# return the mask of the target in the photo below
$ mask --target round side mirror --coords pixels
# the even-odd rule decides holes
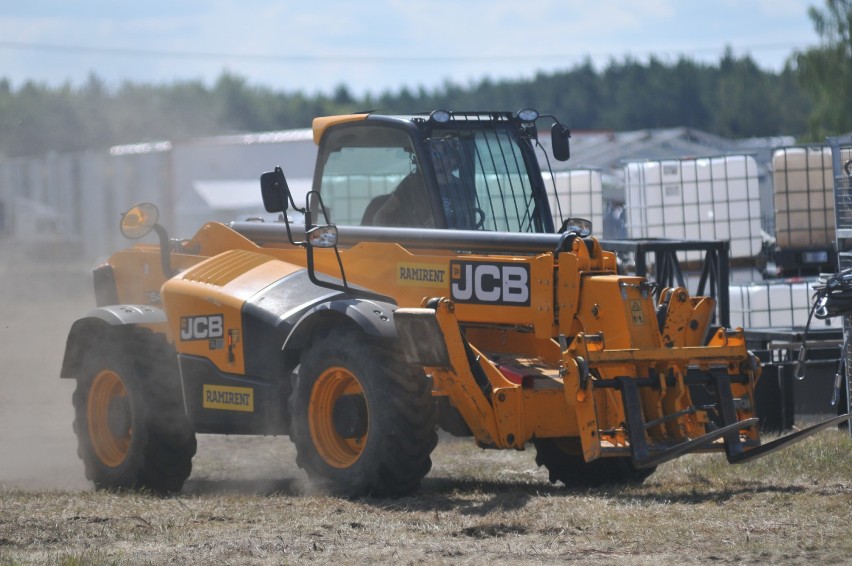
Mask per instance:
[[[157,207],[153,204],[149,203],[139,203],[131,208],[122,215],[120,226],[121,233],[128,239],[139,239],[149,234],[158,220],[159,214]]]

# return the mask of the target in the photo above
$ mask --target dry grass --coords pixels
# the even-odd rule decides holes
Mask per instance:
[[[444,439],[435,453],[435,467],[416,495],[395,500],[379,499],[345,500],[313,493],[292,463],[292,449],[286,439],[248,439],[203,437],[195,471],[182,495],[165,499],[143,494],[82,491],[5,491],[0,498],[0,564],[30,563],[69,564],[205,563],[264,564],[389,562],[407,564],[452,564],[590,562],[643,564],[708,562],[821,564],[848,563],[852,554],[852,456],[852,442],[844,433],[830,431],[787,450],[744,466],[728,466],[720,455],[691,455],[664,466],[642,486],[573,491],[548,484],[544,472],[535,468],[532,452],[484,452],[465,442]]]
[[[73,384],[57,379],[66,335],[72,321],[92,306],[86,269],[37,266],[23,271],[17,253],[0,255],[0,564],[283,564],[320,563],[359,564],[379,562],[399,564],[572,563],[637,564],[729,563],[852,564],[852,439],[832,430],[752,464],[728,467],[722,456],[689,456],[663,466],[641,487],[572,491],[548,484],[546,472],[535,467],[533,452],[481,451],[468,442],[443,438],[434,455],[434,468],[416,495],[395,500],[331,498],[312,491],[303,473],[295,467],[292,444],[286,439],[201,436],[193,473],[180,496],[167,498],[135,493],[92,492],[83,478],[82,465],[76,458],[70,399]]]

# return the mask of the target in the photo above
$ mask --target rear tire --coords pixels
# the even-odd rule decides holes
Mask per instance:
[[[78,454],[84,463],[86,477],[99,489],[149,489],[159,493],[178,492],[191,471],[191,460],[196,450],[196,438],[185,412],[175,351],[164,339],[145,329],[131,328],[110,328],[86,354],[73,398],[75,412],[74,429],[78,439]]]
[[[353,328],[335,328],[312,343],[302,354],[298,371],[294,375],[293,391],[289,403],[291,422],[290,436],[297,449],[297,464],[306,471],[312,480],[331,492],[346,496],[372,495],[397,497],[415,491],[431,467],[430,455],[437,442],[436,415],[429,382],[423,373],[406,364],[396,342],[368,336]]]
[[[543,466],[549,471],[549,481],[554,484],[558,481],[571,488],[597,487],[607,485],[632,484],[640,484],[654,472],[656,467],[637,469],[629,457],[600,458],[591,462],[585,462],[579,450],[579,444],[576,439],[562,438],[533,439],[537,453],[536,460],[537,466]]]

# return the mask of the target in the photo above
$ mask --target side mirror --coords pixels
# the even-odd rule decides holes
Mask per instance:
[[[287,182],[281,167],[276,166],[273,172],[266,172],[261,175],[260,179],[263,202],[266,211],[271,213],[280,212],[285,212],[288,207],[288,200],[290,192]]]
[[[123,236],[129,239],[138,239],[143,237],[150,233],[153,229],[158,220],[159,214],[158,209],[154,204],[145,202],[135,205],[122,215],[120,226],[120,230]]]
[[[307,233],[307,239],[312,247],[321,248],[334,248],[337,244],[338,236],[337,227],[333,225],[322,225],[310,229]]]
[[[567,161],[570,157],[570,144],[569,146],[570,131],[566,126],[556,121],[551,128],[551,138],[552,150],[555,158],[559,161]]]
[[[156,232],[160,242],[160,251],[162,270],[167,279],[174,275],[170,260],[170,241],[165,228],[158,224],[159,211],[155,205],[146,202],[135,205],[122,215],[120,226],[121,233],[128,239],[138,239],[144,237],[152,231]]]
[[[582,238],[585,238],[591,235],[592,231],[592,222],[586,219],[580,218],[567,218],[563,223],[558,233],[572,232]]]

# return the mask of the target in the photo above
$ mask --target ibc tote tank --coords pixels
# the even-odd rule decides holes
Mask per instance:
[[[730,241],[731,258],[753,258],[760,252],[762,243],[759,186],[757,164],[753,157],[745,155],[734,155],[709,158],[630,162],[625,167],[628,231],[630,238],[658,238],[691,240]],[[687,255],[687,260],[700,259],[698,252]]]
[[[746,328],[804,328],[808,321],[817,281],[791,280],[764,281],[745,284],[734,284],[729,286],[730,310],[730,325],[733,329],[739,326]],[[821,320],[813,317],[810,328],[832,328],[831,319]]]
[[[782,249],[830,246],[834,243],[835,216],[834,211],[832,158],[829,147],[787,147],[777,149],[773,154],[772,162],[775,211],[775,230],[776,244]]]
[[[543,176],[554,225],[558,230],[565,218],[578,217],[590,220],[593,225],[593,231],[597,236],[602,236],[603,222],[602,171],[591,169],[575,169],[572,170],[553,172],[553,186],[549,172],[544,172]]]

